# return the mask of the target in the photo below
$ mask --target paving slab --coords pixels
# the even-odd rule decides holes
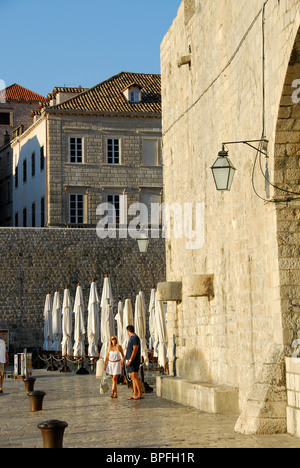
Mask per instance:
[[[234,433],[234,428],[238,415],[212,415],[157,397],[156,393],[146,394],[143,400],[135,401],[127,401],[132,392],[125,386],[118,386],[119,399],[110,399],[110,394],[100,395],[99,382],[94,375],[77,375],[73,373],[63,374],[38,369],[33,375],[36,379],[34,390],[46,391],[42,412],[30,413],[30,402],[25,390],[25,386],[22,380],[5,379],[4,393],[0,395],[0,448],[43,448],[41,432],[37,427],[41,422],[52,419],[64,420],[68,422],[64,438],[64,448],[96,448],[115,449],[119,448],[136,449],[151,448],[155,449],[220,448],[300,448],[300,439],[288,435],[248,436]]]

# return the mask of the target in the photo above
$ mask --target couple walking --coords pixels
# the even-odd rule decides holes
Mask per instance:
[[[104,364],[105,365],[106,373],[112,377],[112,389],[111,398],[117,398],[117,382],[118,378],[122,373],[122,367],[126,358],[126,364],[127,370],[131,375],[133,387],[133,395],[127,400],[136,400],[143,399],[143,396],[141,388],[141,384],[138,377],[139,367],[140,367],[141,353],[140,339],[135,333],[133,325],[129,325],[127,328],[127,332],[130,338],[127,346],[126,357],[125,356],[122,348],[119,344],[116,336],[112,336],[110,342],[110,346],[107,352]]]

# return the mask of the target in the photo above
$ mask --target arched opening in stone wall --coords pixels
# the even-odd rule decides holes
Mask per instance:
[[[291,434],[300,436],[297,431],[300,426],[300,404],[295,403],[299,401],[300,364],[297,372],[290,362],[289,358],[295,351],[293,344],[298,343],[298,351],[300,343],[300,27],[291,54],[280,102],[275,138],[274,161],[274,178],[272,182],[274,189],[272,202],[275,202],[277,221],[277,236],[279,269],[281,321],[277,319],[274,310],[274,323],[276,327],[274,337],[276,341],[270,349],[262,370],[256,381],[235,427],[236,432],[261,434],[272,433],[285,433],[287,427]],[[290,382],[294,382],[295,388],[293,392]],[[296,377],[290,373],[299,372]]]
[[[300,338],[300,28],[299,28],[292,51],[289,63],[281,99],[276,131],[274,162],[274,185],[280,189],[274,189],[274,200],[279,201],[276,203],[278,248],[280,279],[280,288],[282,321],[283,343],[285,347],[285,355],[290,356],[293,351],[293,344],[295,340]]]

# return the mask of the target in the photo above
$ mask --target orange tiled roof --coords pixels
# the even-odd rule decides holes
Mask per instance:
[[[48,108],[49,109],[80,111],[105,112],[136,113],[153,113],[157,114],[161,113],[161,76],[156,74],[142,74],[136,73],[122,72],[105,81],[58,105]],[[128,102],[123,93],[124,90],[134,83],[141,86],[142,100],[140,103],[132,103]]]
[[[0,91],[0,100],[13,101],[25,101],[41,102],[46,101],[46,98],[32,91],[17,84],[13,84],[4,89]]]

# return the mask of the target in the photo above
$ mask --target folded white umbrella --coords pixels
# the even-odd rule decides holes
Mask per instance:
[[[111,284],[110,278],[109,278],[107,274],[105,278],[104,277],[103,288],[102,293],[100,306],[101,308],[105,306],[107,300],[109,303],[109,304],[113,306],[113,298]]]
[[[158,363],[160,367],[165,367],[167,360],[167,348],[168,340],[167,327],[165,310],[163,302],[157,300],[157,296],[156,294],[155,309],[155,313],[156,323],[158,338]]]
[[[52,349],[56,352],[61,351],[62,326],[61,321],[61,314],[60,297],[59,292],[57,289],[54,295],[54,297],[52,311],[52,324],[53,340]]]
[[[76,290],[76,293],[74,307],[75,320],[74,337],[75,342],[74,347],[74,356],[81,357],[85,355],[85,336],[86,332],[84,324],[84,310],[83,295],[82,288],[79,283]]]
[[[141,350],[141,355],[144,359],[145,364],[148,365],[149,361],[146,344],[146,322],[145,309],[143,300],[143,296],[139,293],[136,297],[135,310],[135,331],[136,335],[140,338]]]
[[[149,330],[150,334],[149,343],[149,350],[151,351],[153,347],[155,351],[155,335],[157,336],[155,329],[156,329],[155,310],[155,305],[156,289],[153,287],[151,291],[150,301],[149,308]]]
[[[113,301],[112,291],[110,279],[107,274],[104,280],[103,287],[100,306],[101,308],[101,317],[100,321],[101,329],[101,334],[100,334],[102,346],[101,351],[101,357],[103,357],[103,353],[107,350],[103,348],[105,348],[107,340],[107,335],[111,329],[113,335],[114,333],[115,327],[113,315]],[[111,321],[108,325],[107,320]],[[112,306],[112,307],[108,308],[107,306]],[[108,339],[110,339],[110,335]]]
[[[99,321],[99,317],[100,303],[96,284],[94,279],[91,284],[89,299],[88,308],[88,340],[89,344],[88,351],[88,355],[91,357],[95,357],[99,354],[98,349],[98,345],[100,332]]]
[[[132,304],[130,299],[126,299],[123,312],[123,342],[122,346],[124,351],[126,350],[128,345],[129,339],[126,328],[130,325],[134,325],[134,321],[133,314]]]
[[[123,305],[122,301],[119,301],[118,306],[118,312],[116,316],[115,315],[115,319],[117,323],[117,335],[119,344],[122,345],[123,339]]]
[[[62,330],[63,334],[62,345],[62,356],[71,355],[73,351],[72,340],[72,308],[69,288],[67,286],[64,291],[63,303],[62,310]]]
[[[101,334],[102,346],[100,356],[101,358],[105,358],[108,347],[109,347],[110,341],[111,336],[115,334],[114,319],[113,315],[112,306],[106,300],[106,304],[102,310],[102,313],[103,317]]]
[[[46,297],[44,308],[44,340],[43,349],[46,351],[50,351],[51,349],[52,344],[53,340],[52,323],[52,299],[50,293],[48,293]]]

